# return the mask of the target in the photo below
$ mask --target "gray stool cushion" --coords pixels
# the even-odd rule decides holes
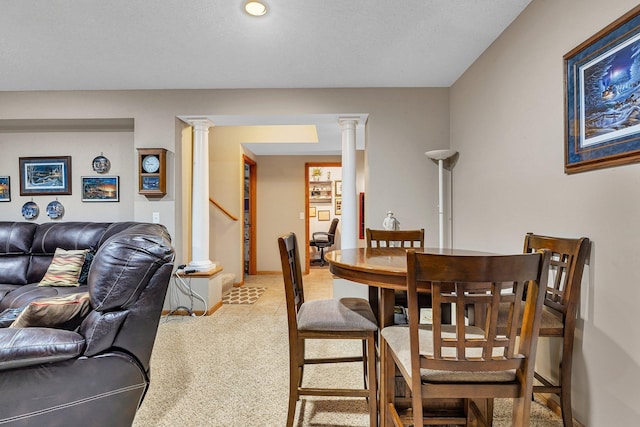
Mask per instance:
[[[465,371],[450,371],[427,369],[422,368],[421,373],[422,380],[428,382],[509,382],[515,380],[515,370],[496,371],[492,372],[488,371],[469,372]],[[393,350],[406,371],[411,374],[411,362],[409,332],[408,326],[391,326],[383,329],[381,333],[383,338]],[[424,355],[433,355],[433,334],[430,325],[420,325],[418,330],[419,336],[419,354]],[[485,336],[483,330],[476,327],[466,327],[466,338]],[[443,336],[455,337],[455,326],[443,325]],[[468,354],[469,358],[481,356],[481,348],[468,350],[477,350],[477,354]],[[504,348],[494,348],[494,357],[502,354]],[[450,354],[443,355],[455,357],[455,348],[448,348]]]
[[[304,302],[297,313],[298,328],[301,331],[377,331],[377,322],[372,310],[367,300],[359,298],[342,298],[340,299],[332,299],[312,300]]]

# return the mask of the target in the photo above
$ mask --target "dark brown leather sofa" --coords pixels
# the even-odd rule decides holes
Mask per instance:
[[[0,328],[0,426],[130,426],[149,386],[150,358],[168,284],[172,273],[174,253],[167,230],[161,225],[129,222],[111,223],[89,223],[77,222],[36,224],[24,222],[0,222],[0,312],[8,308],[22,306],[40,298],[85,291],[89,292],[91,311],[75,330],[36,327],[18,328]],[[45,273],[57,247],[69,250],[90,248],[95,251],[86,285],[71,288],[37,287],[38,283]]]

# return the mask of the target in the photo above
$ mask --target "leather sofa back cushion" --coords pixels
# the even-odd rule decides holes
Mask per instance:
[[[52,255],[58,247],[66,250],[87,249],[98,246],[100,239],[109,226],[109,223],[98,223],[60,222],[58,223],[50,223],[40,224],[35,233],[31,250],[34,255],[39,254],[47,254]]]
[[[38,286],[79,286],[79,277],[88,249],[78,250],[65,250],[57,247],[53,258],[44,276]]]
[[[11,285],[24,285],[28,283],[27,274],[30,264],[30,257],[27,255],[2,255],[0,258],[0,283]],[[2,299],[0,295],[0,300]]]
[[[110,223],[59,222],[61,223],[46,223],[38,225],[37,229],[33,238],[33,243],[31,249],[32,255],[32,259],[27,272],[27,283],[33,283],[40,282],[47,270],[50,264],[56,249],[60,248],[68,250],[88,249],[97,248],[102,237],[106,230],[110,227]]]
[[[14,285],[23,285],[28,283],[27,274],[29,263],[29,258],[28,253],[30,252],[35,231],[38,225],[34,223],[0,221],[0,283]]]
[[[88,282],[94,309],[102,312],[116,309],[125,308],[137,300],[139,295],[145,288],[156,271],[164,264],[173,260],[173,253],[168,235],[159,235],[157,230],[149,231],[148,227],[154,228],[153,224],[142,224],[131,228],[128,232],[114,236],[105,242],[98,250],[95,256],[89,273]]]
[[[35,231],[38,225],[34,223],[20,222],[0,222],[0,255],[7,255],[26,254],[30,252]]]
[[[14,328],[18,327],[22,328],[27,327],[48,327],[72,330],[77,327],[88,313],[90,309],[89,292],[82,292],[59,297],[38,300],[30,303],[20,314],[10,326]]]

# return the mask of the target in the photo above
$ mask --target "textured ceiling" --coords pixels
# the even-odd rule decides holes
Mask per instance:
[[[449,87],[522,11],[532,0],[266,0],[270,13],[260,18],[249,17],[243,10],[244,0],[3,0],[0,16],[0,91],[73,90],[282,88],[425,87]],[[220,116],[212,118],[217,125],[265,125],[314,124],[318,134],[318,144],[295,144],[251,143],[248,147],[258,155],[279,154],[340,154],[341,137],[336,114],[287,117]],[[361,144],[366,112],[349,112],[361,117],[358,139]]]
[[[531,0],[266,0],[270,12],[262,18],[253,18],[243,12],[243,0],[3,0],[0,16],[0,91],[33,90],[239,88],[446,87],[450,86],[520,13]]]

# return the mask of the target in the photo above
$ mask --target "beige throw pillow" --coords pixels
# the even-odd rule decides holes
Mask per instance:
[[[78,279],[88,250],[66,250],[57,248],[47,271],[38,286],[79,286]]]
[[[68,330],[75,328],[87,314],[90,309],[90,300],[88,292],[81,292],[58,297],[49,298],[33,301],[27,306],[10,326],[12,328],[39,327],[50,327],[69,326]]]

